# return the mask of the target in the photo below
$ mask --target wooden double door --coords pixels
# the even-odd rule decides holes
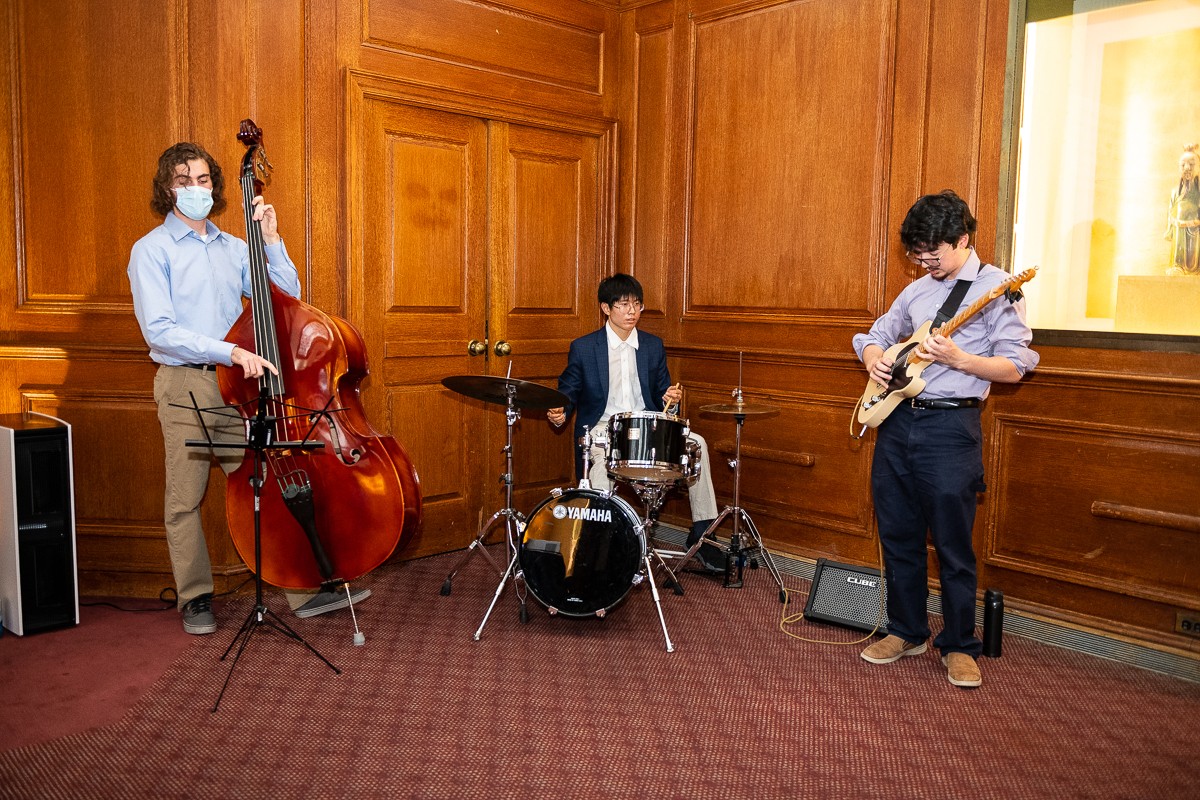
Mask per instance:
[[[373,370],[362,397],[372,420],[386,420],[391,435],[406,448],[419,473],[426,511],[422,530],[400,556],[406,558],[465,547],[494,512],[506,506],[506,407],[454,393],[440,383],[446,376],[503,376],[554,386],[573,338],[599,326],[595,287],[602,274],[609,207],[607,130],[577,132],[496,120],[398,102],[364,93],[352,107],[348,189],[349,314],[364,335]],[[512,430],[514,508],[527,515],[554,487],[574,483],[570,432],[553,431],[541,410],[523,409]]]

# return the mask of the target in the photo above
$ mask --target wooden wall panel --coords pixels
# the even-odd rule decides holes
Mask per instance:
[[[631,97],[626,104],[630,112],[623,121],[629,166],[627,179],[622,182],[622,191],[627,200],[618,209],[627,216],[628,244],[618,247],[619,269],[626,272],[634,270],[645,291],[647,304],[646,319],[662,313],[672,278],[667,248],[669,149],[671,145],[669,84],[672,53],[670,3],[661,3],[629,16],[624,32],[631,40],[632,57],[628,60],[626,88]]]
[[[864,563],[876,560],[869,495],[861,493],[869,477],[869,460],[864,460],[865,444],[847,436],[850,412],[843,396],[827,389],[838,384],[829,369],[816,363],[795,363],[754,354],[739,367],[738,355],[704,351],[689,346],[671,360],[672,377],[685,385],[684,413],[693,428],[709,441],[713,480],[721,504],[732,502],[734,473],[727,462],[733,456],[736,427],[731,417],[700,412],[702,405],[731,402],[731,389],[741,381],[748,402],[765,403],[781,408],[778,415],[748,417],[743,427],[743,463],[741,503],[749,510],[765,540],[777,551],[813,559],[823,556]],[[688,509],[682,498],[671,498],[663,518],[678,525],[687,521]]]
[[[1077,350],[1045,347],[1039,369],[1020,387],[998,387],[985,414],[988,489],[976,528],[981,584],[1004,588],[1009,603],[1046,616],[1095,627],[1171,649],[1200,654],[1200,643],[1174,630],[1177,612],[1195,613],[1200,607],[1200,589],[1193,566],[1200,557],[1200,480],[1200,423],[1193,412],[1200,400],[1200,383],[1191,375],[1177,375],[1165,366],[1200,362],[1196,355]]]
[[[404,78],[428,87],[444,87],[467,92],[480,99],[513,98],[531,107],[592,116],[612,116],[615,108],[616,70],[612,67],[617,49],[617,11],[582,0],[505,0],[499,3],[476,0],[343,0],[338,8],[339,58],[344,65],[373,74]]]
[[[892,53],[892,5],[882,0],[816,0],[803,3],[782,3],[740,13],[721,13],[694,19],[693,83],[695,99],[690,130],[688,252],[685,314],[736,315],[740,318],[865,307],[864,285],[854,269],[828,269],[827,257],[845,264],[871,264],[879,221],[880,190],[888,166],[886,132],[890,127],[890,90],[887,84]],[[770,68],[756,58],[745,58],[746,53],[762,54]],[[830,220],[837,220],[837,234],[831,231]]]
[[[124,270],[131,242],[156,223],[148,207],[148,185],[155,158],[172,138],[175,126],[165,111],[178,93],[179,60],[170,11],[160,3],[140,2],[127,20],[84,0],[8,3],[0,21],[6,51],[19,58],[4,58],[2,88],[15,125],[5,128],[11,147],[4,147],[2,184],[15,190],[5,209],[2,248],[5,258],[0,273],[0,330],[8,340],[18,332],[31,338],[70,340],[85,326],[121,343],[137,336],[129,306]],[[149,81],[133,64],[158,63],[157,81]],[[132,114],[145,107],[160,111],[134,126]],[[111,48],[110,41],[129,38],[130,48]],[[103,75],[103,91],[96,91]]]
[[[374,1],[365,3],[364,45],[414,54],[433,60],[441,60],[596,94],[602,89],[604,15],[601,10],[574,2],[514,3],[505,8],[470,0],[424,0],[402,4]]]
[[[1000,472],[995,501],[998,509],[995,533],[984,556],[989,564],[1159,602],[1184,604],[1200,602],[1193,561],[1180,555],[1197,551],[1200,517],[1194,477],[1200,467],[1200,438],[1182,439],[1175,430],[1155,429],[1153,419],[1144,424],[1100,425],[1045,413],[1032,417],[1002,415],[993,417],[992,430],[1001,463],[1013,466]],[[1166,523],[1178,518],[1180,528]]]
[[[374,356],[374,373],[365,401],[369,418],[375,419],[406,448],[421,476],[426,522],[408,551],[416,555],[460,547],[470,538],[461,521],[471,516],[463,509],[482,505],[483,487],[476,465],[482,456],[483,439],[447,435],[447,431],[482,430],[485,423],[480,404],[465,405],[439,383],[444,376],[475,373],[479,366],[467,352],[466,341],[486,339],[484,302],[487,265],[487,125],[471,116],[411,106],[389,96],[378,82],[351,76],[351,99],[347,133],[351,181],[347,195],[348,287],[352,322],[363,334],[366,351]]]
[[[169,107],[177,89],[179,59],[173,38],[160,32],[172,32],[171,7],[155,2],[135,3],[126,19],[85,0],[21,3],[19,37],[21,53],[56,55],[52,58],[24,60],[19,64],[21,189],[20,214],[23,232],[21,302],[27,311],[44,304],[66,303],[115,304],[129,301],[123,266],[128,260],[128,242],[111,233],[146,227],[148,167],[172,136],[173,121],[168,114],[147,115],[133,137],[127,115],[113,111]],[[144,63],[162,64],[162,79],[148,82],[137,66]],[[106,75],[106,92],[96,93],[96,83],[79,77]],[[136,159],[110,156],[128,150],[147,156],[140,165]],[[111,47],[118,40],[130,43],[129,47]],[[139,202],[113,202],[130,200],[134,191]]]
[[[269,61],[259,61],[258,45],[287,34],[302,3],[278,4],[271,10],[272,29],[264,34],[257,6],[228,0],[192,4],[129,0],[117,5],[79,0],[11,3],[0,17],[0,36],[18,60],[5,60],[0,86],[7,107],[13,110],[15,126],[6,132],[12,144],[0,162],[5,185],[18,187],[0,234],[0,252],[12,255],[0,273],[0,332],[20,332],[23,338],[71,342],[84,338],[137,349],[142,344],[132,314],[125,269],[131,244],[160,221],[149,207],[149,186],[158,155],[177,140],[192,139],[202,143],[232,175],[230,211],[216,221],[239,232],[236,168],[243,148],[235,141],[239,120],[254,113],[261,79],[283,98],[258,119],[270,135],[295,126],[283,124],[294,113],[287,99],[297,97],[302,80],[286,81],[289,67],[298,79],[303,58],[292,49],[288,58],[269,58],[278,51],[264,45]],[[278,136],[271,155],[280,165],[293,167],[292,201],[300,199],[302,140]],[[290,201],[274,196],[287,237],[287,211],[302,225],[303,203]],[[295,232],[288,238],[294,258],[303,263],[304,236]],[[99,182],[82,175],[104,175]]]
[[[930,2],[929,27],[929,70],[938,79],[930,88],[924,121],[926,158],[921,185],[922,191],[939,191],[945,188],[954,189],[975,208],[981,191],[991,191],[992,187],[979,185],[979,153],[974,148],[961,146],[963,142],[978,143],[984,122],[982,118],[982,86],[986,48],[987,0],[967,0],[953,3]],[[954,43],[949,48],[942,43]]]

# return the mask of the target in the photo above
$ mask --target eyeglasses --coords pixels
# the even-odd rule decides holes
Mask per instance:
[[[640,301],[620,301],[611,305],[610,308],[619,313],[636,313],[644,310],[644,304]]]
[[[941,244],[936,250],[923,253],[906,252],[906,256],[911,262],[920,266],[926,269],[935,269],[940,267],[941,253]]]

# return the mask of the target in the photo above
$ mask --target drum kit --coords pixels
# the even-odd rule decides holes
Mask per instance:
[[[589,432],[580,441],[584,460],[583,477],[577,488],[555,489],[526,517],[513,507],[513,430],[522,409],[548,409],[566,406],[570,400],[558,391],[536,383],[505,377],[467,375],[446,377],[441,384],[469,398],[506,406],[505,474],[506,505],[491,516],[443,582],[441,594],[450,595],[453,578],[478,551],[501,577],[474,638],[478,641],[506,585],[512,579],[520,606],[520,620],[527,623],[526,590],[553,615],[573,617],[605,617],[638,583],[649,582],[668,653],[673,651],[653,573],[656,565],[666,572],[665,586],[683,594],[677,576],[662,556],[677,557],[676,567],[687,564],[705,542],[726,552],[726,587],[741,588],[744,564],[755,567],[760,553],[779,586],[781,602],[786,602],[782,579],[749,514],[740,505],[740,432],[746,417],[774,413],[777,407],[743,403],[740,386],[734,393],[734,404],[703,406],[701,412],[734,416],[737,426],[734,458],[728,462],[734,471],[734,506],[724,508],[698,542],[684,553],[656,549],[650,542],[658,510],[670,490],[694,484],[702,468],[698,444],[689,438],[689,421],[669,413],[644,411],[612,415],[604,435],[593,438]],[[606,472],[613,481],[628,485],[645,504],[641,515],[612,488],[596,490],[588,479],[593,447],[602,448]],[[508,555],[508,565],[502,568],[484,547],[494,527],[503,523]],[[725,519],[731,519],[733,528],[728,545],[717,541],[713,534]]]

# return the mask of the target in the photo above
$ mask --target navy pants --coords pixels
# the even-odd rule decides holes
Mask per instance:
[[[944,628],[933,643],[943,653],[962,652],[978,658],[983,644],[975,634],[976,564],[971,539],[977,504],[977,493],[985,491],[979,409],[914,409],[906,403],[899,405],[878,428],[872,471],[872,491],[884,557],[889,633],[913,643],[923,642],[931,635],[925,606],[928,594],[927,532],[932,540],[939,564]]]

